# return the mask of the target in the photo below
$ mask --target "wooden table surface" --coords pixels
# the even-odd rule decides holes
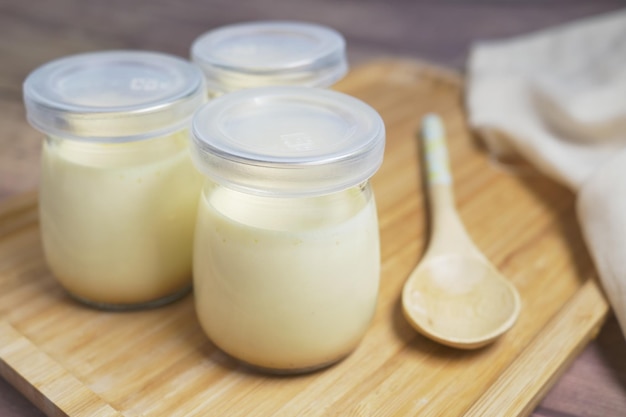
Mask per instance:
[[[262,19],[292,19],[313,21],[336,28],[347,37],[351,65],[379,57],[398,56],[430,61],[462,70],[471,41],[479,39],[493,39],[520,34],[585,17],[616,10],[626,6],[623,0],[346,0],[257,0],[132,0],[0,0],[0,201],[37,186],[40,137],[25,121],[21,94],[21,82],[32,69],[52,59],[74,53],[103,49],[150,49],[186,56],[192,39],[207,30],[231,22]],[[612,316],[598,335],[548,393],[532,415],[539,417],[564,417],[573,416],[626,417],[626,343],[615,320]],[[22,416],[31,417],[44,415],[0,378],[0,417]]]

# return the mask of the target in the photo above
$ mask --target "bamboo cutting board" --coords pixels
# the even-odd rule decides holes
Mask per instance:
[[[379,303],[373,323],[358,349],[341,363],[317,373],[291,377],[266,376],[249,372],[217,350],[202,333],[195,317],[191,295],[166,307],[140,312],[114,313],[91,310],[72,301],[55,282],[46,267],[40,246],[35,194],[24,195],[4,203],[0,209],[0,373],[50,416],[353,416],[527,416],[557,376],[597,332],[609,308],[594,279],[594,270],[577,227],[572,194],[540,175],[526,170],[512,174],[493,162],[468,131],[462,107],[462,79],[454,73],[409,61],[380,61],[353,70],[336,88],[365,100],[380,112],[387,126],[387,145],[384,164],[373,180],[379,211],[383,263]],[[403,318],[399,302],[402,285],[425,249],[427,226],[416,134],[422,114],[433,110],[445,118],[456,196],[461,216],[478,247],[519,289],[524,307],[516,326],[492,346],[476,351],[460,351],[441,346],[416,334]]]

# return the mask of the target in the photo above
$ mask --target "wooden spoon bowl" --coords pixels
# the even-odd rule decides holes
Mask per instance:
[[[477,257],[465,256],[453,254],[444,254],[424,260],[412,273],[403,290],[403,311],[407,319],[422,333],[441,343],[458,348],[477,348],[490,343],[514,324],[518,315],[520,302],[517,293],[510,283],[499,274],[493,266]]]

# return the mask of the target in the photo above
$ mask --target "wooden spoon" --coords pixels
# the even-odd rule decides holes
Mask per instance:
[[[429,246],[422,260],[410,275],[403,288],[402,301],[404,315],[416,330],[440,343],[457,348],[470,349],[486,345],[512,327],[520,312],[520,297],[514,286],[499,273],[476,247],[467,233],[455,208],[443,123],[438,116],[430,114],[423,119],[422,131],[423,147],[428,177],[432,227]]]

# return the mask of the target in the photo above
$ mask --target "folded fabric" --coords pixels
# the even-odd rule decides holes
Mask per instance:
[[[504,41],[478,42],[471,49],[468,65],[467,107],[470,125],[481,135],[489,149],[498,156],[519,154],[545,174],[571,188],[578,195],[577,208],[579,221],[605,290],[623,331],[626,336],[626,9],[612,14],[596,17]]]

